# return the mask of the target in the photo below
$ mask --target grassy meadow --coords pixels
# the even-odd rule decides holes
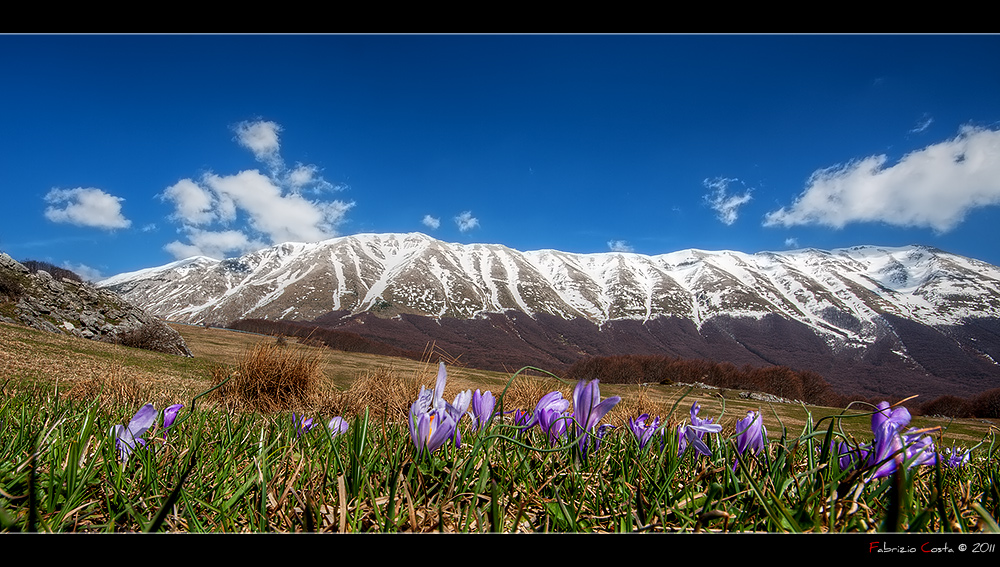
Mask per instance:
[[[427,362],[342,352],[230,330],[176,325],[195,357],[184,358],[0,324],[0,532],[432,532],[999,532],[1000,495],[994,424],[984,420],[952,420],[915,416],[909,424],[932,438],[937,449],[972,448],[969,462],[961,466],[897,464],[895,473],[872,479],[874,469],[850,464],[829,448],[836,442],[858,450],[873,439],[870,405],[845,410],[752,400],[736,392],[677,385],[601,385],[600,398],[622,398],[599,422],[612,425],[581,443],[567,415],[555,423],[570,424],[563,435],[552,437],[538,426],[517,427],[515,409],[530,412],[552,390],[572,402],[574,387],[536,369],[499,373],[462,368],[461,359],[429,349]],[[452,437],[438,447],[416,448],[408,417],[422,387],[434,388],[439,357],[447,364],[446,402],[467,390],[491,391],[498,399],[492,419],[474,432],[470,415],[459,421],[460,447]],[[709,456],[691,446],[679,457],[677,424],[694,425],[691,405],[700,404],[699,420],[709,418],[722,429],[702,435]],[[758,411],[768,432],[763,451],[740,453],[740,419]],[[126,451],[110,432],[117,424],[126,427],[147,403],[156,411],[147,431]],[[662,426],[642,448],[628,422],[644,413],[662,418]],[[162,413],[173,404],[184,404],[172,424]],[[326,426],[337,415],[347,420],[346,432]]]

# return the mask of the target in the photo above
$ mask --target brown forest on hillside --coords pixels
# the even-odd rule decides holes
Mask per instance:
[[[783,366],[757,367],[745,366],[740,368],[730,363],[652,355],[622,355],[602,357],[588,357],[573,364],[564,376],[572,380],[600,378],[605,383],[635,384],[646,383],[701,383],[723,389],[762,392],[785,398],[817,405],[839,406],[853,401],[835,392],[819,374],[809,371],[796,371]]]
[[[296,337],[303,343],[319,345],[342,351],[391,356],[420,360],[424,353],[416,351],[398,348],[384,343],[370,340],[354,333],[323,328],[318,326],[286,321],[272,321],[260,319],[244,319],[231,322],[227,327],[236,330],[267,335]]]

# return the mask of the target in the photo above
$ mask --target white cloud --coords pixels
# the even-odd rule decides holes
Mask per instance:
[[[337,200],[327,201],[306,199],[300,191],[304,188],[319,191],[334,187],[321,177],[318,166],[298,163],[291,171],[285,169],[279,153],[278,133],[282,127],[272,122],[242,122],[235,127],[238,142],[253,151],[256,157],[272,166],[269,176],[255,169],[242,171],[232,175],[205,174],[200,180],[184,179],[165,189],[160,198],[174,205],[173,219],[181,224],[181,231],[187,234],[189,242],[174,241],[164,247],[179,259],[199,255],[218,257],[230,252],[245,252],[272,244],[292,241],[312,242],[333,238],[354,203]],[[238,221],[247,223],[230,231],[229,226]]]
[[[751,190],[747,189],[742,195],[729,195],[728,188],[730,183],[739,182],[739,179],[718,177],[710,180],[706,178],[703,182],[704,186],[712,191],[703,197],[711,208],[716,211],[718,219],[726,225],[731,225],[737,220],[739,208],[751,200]]]
[[[633,247],[629,245],[626,241],[622,240],[611,240],[607,242],[607,244],[610,250],[614,252],[633,252]]]
[[[479,222],[477,218],[473,217],[471,211],[466,211],[455,217],[454,219],[458,227],[461,232],[466,232],[479,226]]]
[[[186,229],[190,243],[183,243],[179,241],[174,241],[164,246],[164,250],[169,251],[176,259],[182,259],[194,256],[207,256],[212,258],[221,259],[231,255],[238,255],[265,247],[263,242],[251,240],[243,232],[235,230],[217,231],[209,231],[193,228]]]
[[[211,193],[190,179],[183,179],[166,189],[160,196],[163,199],[171,201],[175,207],[175,217],[186,223],[197,225],[207,224],[216,219],[218,214],[213,210],[217,204]]]
[[[84,281],[95,282],[105,279],[99,270],[83,264],[75,264],[67,261],[62,264],[63,268],[70,270],[80,276]]]
[[[116,197],[96,188],[54,189],[43,198],[51,205],[45,209],[45,217],[53,222],[108,229],[127,228],[131,225],[131,221],[125,218],[121,212],[121,206],[122,198]]]
[[[893,165],[886,167],[887,157],[882,154],[816,171],[810,176],[806,188],[789,208],[783,207],[765,215],[764,226],[789,226],[813,224],[841,228],[852,222],[882,222],[899,226],[931,228],[940,233],[949,231],[962,222],[966,213],[975,208],[1000,204],[1000,131],[964,126],[955,138],[910,153]]]
[[[294,169],[288,172],[285,178],[286,183],[292,190],[297,191],[307,188],[313,191],[318,192],[329,190],[341,190],[346,187],[342,185],[335,186],[324,179],[319,173],[320,169],[315,165],[298,163]]]
[[[786,247],[791,248],[796,248],[799,246],[797,238],[791,237],[785,239],[784,243]]]
[[[925,131],[933,122],[933,118],[926,114],[925,114],[920,121],[914,128],[910,130],[910,133],[919,133]]]
[[[338,201],[326,202],[310,201],[296,193],[286,193],[270,178],[255,170],[248,170],[235,175],[223,176],[208,173],[202,182],[216,194],[221,202],[246,212],[249,216],[251,226],[256,230],[267,235],[273,243],[292,241],[313,242],[336,236],[336,226],[340,224],[353,203]]]
[[[282,163],[279,153],[280,145],[278,135],[282,128],[276,122],[259,120],[254,122],[245,121],[241,122],[234,127],[237,142],[251,151],[259,161],[267,164],[273,168],[278,169],[282,167]]]
[[[437,229],[440,225],[440,218],[435,218],[428,214],[422,219],[422,223],[426,226],[432,229]]]

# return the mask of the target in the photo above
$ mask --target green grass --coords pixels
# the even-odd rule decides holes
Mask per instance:
[[[174,531],[183,532],[700,532],[994,532],[1000,506],[998,459],[993,429],[982,422],[915,419],[913,425],[935,427],[938,446],[977,445],[970,465],[957,469],[927,465],[871,482],[840,468],[836,458],[821,449],[842,436],[871,441],[870,420],[859,407],[852,417],[837,417],[839,410],[721,398],[717,392],[671,387],[603,387],[603,395],[621,395],[623,400],[607,420],[618,425],[584,461],[570,438],[552,448],[537,428],[522,435],[507,417],[474,434],[463,421],[461,448],[448,443],[436,452],[417,455],[404,420],[374,407],[351,412],[349,432],[333,438],[323,426],[298,435],[289,410],[267,414],[227,411],[199,393],[211,387],[207,368],[226,363],[262,338],[212,329],[181,328],[196,358],[185,359],[0,325],[0,387],[0,532],[58,532]],[[147,443],[123,463],[108,430],[116,424],[126,424],[146,400],[161,410],[170,402],[186,404],[167,436],[158,424],[145,435]],[[509,375],[449,368],[449,389],[485,387],[499,394],[509,381],[504,410],[533,409],[532,395],[560,385],[556,380],[531,379],[527,390]],[[413,384],[433,385],[433,371],[420,363],[319,350],[330,386],[348,387],[331,367],[342,366],[361,372],[379,365],[413,377]],[[698,457],[691,449],[678,459],[675,423],[686,418],[692,400],[702,403],[701,418],[714,417],[724,431],[707,437],[713,457]],[[748,409],[761,410],[770,435],[766,458],[751,459],[735,467],[734,424]],[[642,451],[623,422],[644,408],[670,419],[664,451],[656,439]],[[73,382],[115,371],[123,380],[97,383],[108,390],[138,381],[139,388],[131,397],[108,391],[77,400],[67,394]],[[334,415],[310,408],[295,408],[323,425]]]
[[[631,532],[635,531],[826,532],[910,531],[959,532],[993,530],[1000,507],[997,462],[992,437],[975,451],[971,465],[958,469],[923,466],[872,483],[840,470],[835,458],[821,455],[828,438],[827,429],[811,426],[771,438],[766,459],[751,459],[734,468],[732,431],[709,437],[713,458],[700,457],[690,450],[677,459],[675,431],[668,428],[665,451],[655,441],[641,451],[627,429],[614,429],[584,462],[572,440],[552,449],[537,430],[522,436],[508,421],[498,420],[481,433],[464,432],[460,449],[449,443],[434,453],[416,454],[405,425],[362,414],[353,419],[347,433],[333,439],[323,426],[298,435],[290,414],[225,413],[189,404],[166,436],[156,427],[145,436],[147,442],[122,463],[108,429],[129,420],[137,407],[99,407],[97,402],[71,403],[36,389],[7,396],[0,407],[0,531],[85,532],[139,531],[248,532],[316,531],[321,532],[418,531],[475,532]]]

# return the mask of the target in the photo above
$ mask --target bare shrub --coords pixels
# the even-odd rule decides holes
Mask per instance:
[[[951,395],[942,395],[925,404],[920,407],[920,412],[924,415],[940,415],[957,418],[962,418],[971,417],[970,405],[967,400]]]
[[[254,410],[265,413],[314,406],[321,402],[321,386],[322,373],[318,354],[299,349],[283,348],[274,343],[262,343],[251,346],[233,368],[217,367],[212,369],[213,385],[222,385],[213,393],[216,398],[229,407]]]
[[[995,388],[982,393],[976,396],[969,401],[970,410],[975,417],[993,419],[1000,418],[1000,388]]]
[[[0,297],[5,297],[15,301],[25,294],[25,288],[17,274],[11,270],[4,269],[0,269]]]

